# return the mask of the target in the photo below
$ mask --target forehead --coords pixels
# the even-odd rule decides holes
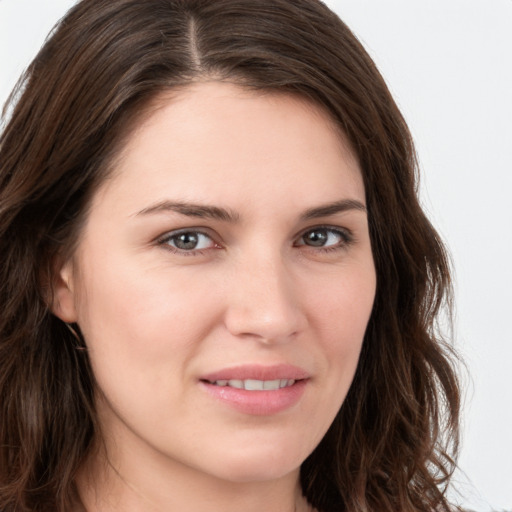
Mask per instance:
[[[327,190],[337,200],[343,191],[361,197],[364,193],[360,169],[356,158],[341,130],[326,110],[301,96],[278,92],[254,91],[229,83],[215,81],[196,83],[182,89],[163,93],[154,100],[127,137],[114,165],[112,176],[102,188],[102,195],[113,186],[118,194],[125,193],[150,202],[159,198],[165,200],[167,195],[179,195],[180,199],[200,201],[221,199],[226,201],[240,199],[242,193],[255,199],[270,194],[269,185],[282,193],[301,192],[314,196],[315,189],[325,196]]]

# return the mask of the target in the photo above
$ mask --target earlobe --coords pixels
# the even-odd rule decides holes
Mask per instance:
[[[54,274],[52,281],[52,292],[51,309],[52,313],[66,323],[73,323],[77,321],[75,298],[72,261],[68,260]]]

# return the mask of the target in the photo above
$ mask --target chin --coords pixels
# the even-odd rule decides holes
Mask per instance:
[[[215,471],[218,476],[224,480],[237,483],[260,482],[281,479],[299,470],[308,453],[304,453],[302,445],[297,447],[283,446],[285,443],[266,445],[256,443],[246,448],[235,449],[232,453],[226,452],[220,458],[221,464],[217,465]]]
[[[260,464],[252,465],[248,460],[244,463],[239,463],[231,465],[222,468],[221,473],[217,472],[217,476],[223,480],[234,483],[248,483],[265,482],[279,480],[284,478],[299,471],[301,465],[284,465],[274,464],[268,461],[264,464]]]

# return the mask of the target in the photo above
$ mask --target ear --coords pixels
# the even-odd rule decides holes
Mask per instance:
[[[56,265],[56,269],[52,278],[52,297],[51,310],[58,318],[67,323],[73,323],[77,321],[76,302],[74,280],[73,265],[70,258],[65,263]]]

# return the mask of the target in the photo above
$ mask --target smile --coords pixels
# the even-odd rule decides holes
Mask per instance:
[[[267,380],[247,379],[243,380],[235,379],[229,380],[217,380],[209,383],[218,386],[225,387],[227,386],[238,389],[242,389],[250,391],[271,391],[289,387],[295,384],[295,379],[283,379]]]
[[[271,365],[248,364],[216,370],[200,377],[199,382],[202,390],[217,402],[239,413],[257,416],[268,416],[282,413],[293,408],[301,399],[309,385],[311,378],[310,372],[302,368],[287,363]]]

